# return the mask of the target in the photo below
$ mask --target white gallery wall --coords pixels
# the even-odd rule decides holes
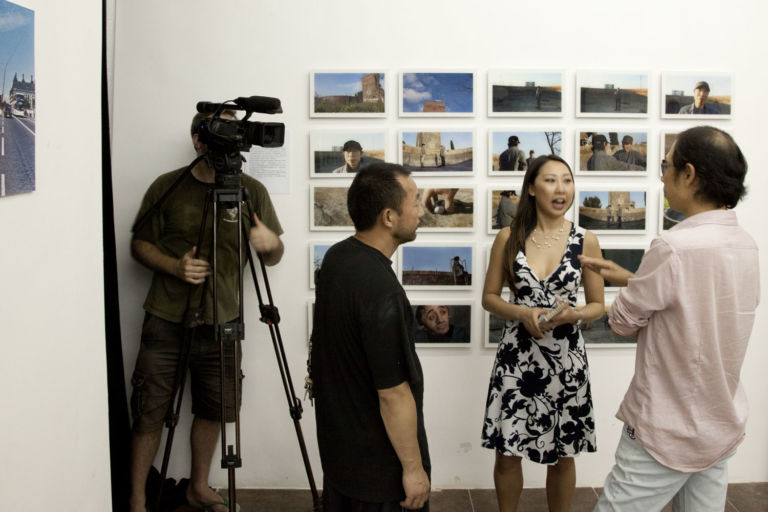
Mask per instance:
[[[589,184],[640,184],[647,188],[648,228],[645,235],[611,235],[600,241],[648,244],[657,233],[660,182],[656,180],[660,131],[691,127],[691,121],[660,119],[660,76],[662,71],[733,72],[735,77],[734,119],[711,122],[732,133],[748,158],[750,196],[736,209],[742,224],[758,239],[764,273],[768,272],[763,192],[768,184],[764,135],[766,70],[760,65],[768,37],[761,24],[768,12],[763,2],[651,1],[642,3],[553,1],[549,2],[352,1],[236,0],[216,3],[200,0],[116,1],[112,141],[121,316],[127,387],[138,347],[143,302],[151,274],[129,255],[130,229],[144,191],[158,174],[186,165],[194,158],[188,127],[197,100],[220,101],[253,94],[280,97],[285,114],[257,120],[284,122],[289,130],[290,193],[272,195],[283,226],[286,252],[282,262],[268,272],[283,321],[280,325],[297,393],[302,394],[308,332],[307,303],[314,297],[309,285],[308,241],[337,241],[352,233],[309,231],[310,185],[339,185],[339,181],[309,177],[309,131],[315,129],[385,129],[389,159],[395,161],[398,131],[428,128],[475,131],[475,175],[450,180],[476,189],[474,233],[422,233],[418,241],[472,243],[476,247],[473,290],[411,293],[412,299],[468,299],[473,302],[472,347],[419,349],[426,380],[425,410],[435,488],[492,488],[493,452],[479,447],[485,401],[494,350],[483,347],[484,318],[480,300],[487,249],[493,239],[486,231],[487,189],[510,181],[487,175],[488,130],[561,128],[564,132],[564,156],[573,163],[575,131],[597,127],[649,131],[648,177],[589,178]],[[244,344],[243,467],[238,472],[239,487],[308,487],[268,333],[258,319],[255,294],[246,280],[246,340]],[[578,486],[599,486],[611,466],[620,426],[614,415],[634,370],[633,348],[594,348],[589,351],[599,451],[577,458]],[[731,464],[730,477],[733,482],[768,481],[768,392],[764,369],[768,360],[768,306],[762,302],[742,375],[752,408],[746,439]],[[486,72],[504,69],[563,69],[565,76],[562,118],[487,118]],[[475,116],[470,118],[400,118],[397,114],[397,75],[403,70],[475,70]],[[309,119],[309,71],[386,71],[387,117],[382,119]],[[578,70],[646,71],[650,73],[648,119],[586,119],[574,117],[575,75]],[[170,472],[184,476],[188,466],[189,394],[175,444]],[[304,431],[318,485],[322,474],[316,446],[313,409],[305,402]],[[544,468],[525,464],[526,487],[544,487]],[[47,243],[31,254],[48,255],[75,245]],[[211,481],[223,486],[227,479],[215,456]],[[441,182],[434,178],[415,180],[423,187]]]
[[[90,0],[63,2],[50,0],[25,0],[16,3],[34,12],[36,105],[35,133],[36,191],[0,198],[0,407],[0,425],[0,501],[2,510],[110,510],[109,458],[102,265],[101,149],[100,114],[101,2]],[[3,48],[6,60],[11,49]]]

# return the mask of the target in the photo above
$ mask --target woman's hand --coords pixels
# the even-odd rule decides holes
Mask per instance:
[[[540,339],[545,336],[544,331],[542,330],[538,320],[541,315],[546,314],[548,310],[541,308],[526,308],[522,314],[520,320],[528,332],[535,338]]]
[[[581,316],[579,312],[570,307],[570,305],[566,305],[566,307],[556,315],[547,321],[540,324],[539,325],[542,331],[545,332],[549,331],[561,325],[569,323],[573,324],[577,323]],[[558,300],[558,305],[563,303]]]

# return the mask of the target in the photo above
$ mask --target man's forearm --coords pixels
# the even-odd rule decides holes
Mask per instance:
[[[378,391],[379,395],[380,410],[387,434],[405,471],[423,468],[417,434],[417,416],[416,405],[409,385],[407,381],[394,387]]]
[[[149,269],[166,273],[176,277],[179,264],[179,260],[162,252],[153,244],[144,240],[134,238],[131,243],[131,251],[134,258]]]

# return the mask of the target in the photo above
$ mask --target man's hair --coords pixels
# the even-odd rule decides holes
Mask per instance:
[[[599,134],[592,137],[592,144],[594,150],[604,150],[608,141],[604,135]]]
[[[744,181],[747,170],[747,162],[739,147],[728,133],[712,126],[698,126],[684,131],[677,136],[674,146],[672,163],[679,174],[688,162],[695,168],[699,183],[696,195],[703,200],[729,209],[734,207],[746,193]]]
[[[194,115],[192,120],[190,129],[192,135],[199,133],[199,129],[201,124],[203,120],[212,116],[212,113],[198,113]],[[230,109],[225,109],[219,114],[222,116],[228,115],[234,118],[236,115],[235,111]]]
[[[402,203],[406,196],[406,192],[398,180],[399,177],[408,177],[411,173],[398,164],[384,163],[375,163],[366,167],[357,173],[348,191],[347,198],[347,205],[349,214],[357,231],[364,231],[373,227],[380,212],[387,208],[391,208],[400,213]]]
[[[424,323],[422,317],[423,314],[426,309],[427,305],[418,305],[416,308],[415,315],[418,326],[427,329],[431,331]],[[442,305],[442,304],[438,307],[444,307],[448,310],[448,305]],[[449,311],[450,314],[450,310]]]

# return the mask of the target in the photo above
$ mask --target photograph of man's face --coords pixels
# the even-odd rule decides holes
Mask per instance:
[[[421,304],[412,306],[414,317],[414,341],[418,343],[439,344],[466,344],[470,342],[470,335],[471,305]]]

